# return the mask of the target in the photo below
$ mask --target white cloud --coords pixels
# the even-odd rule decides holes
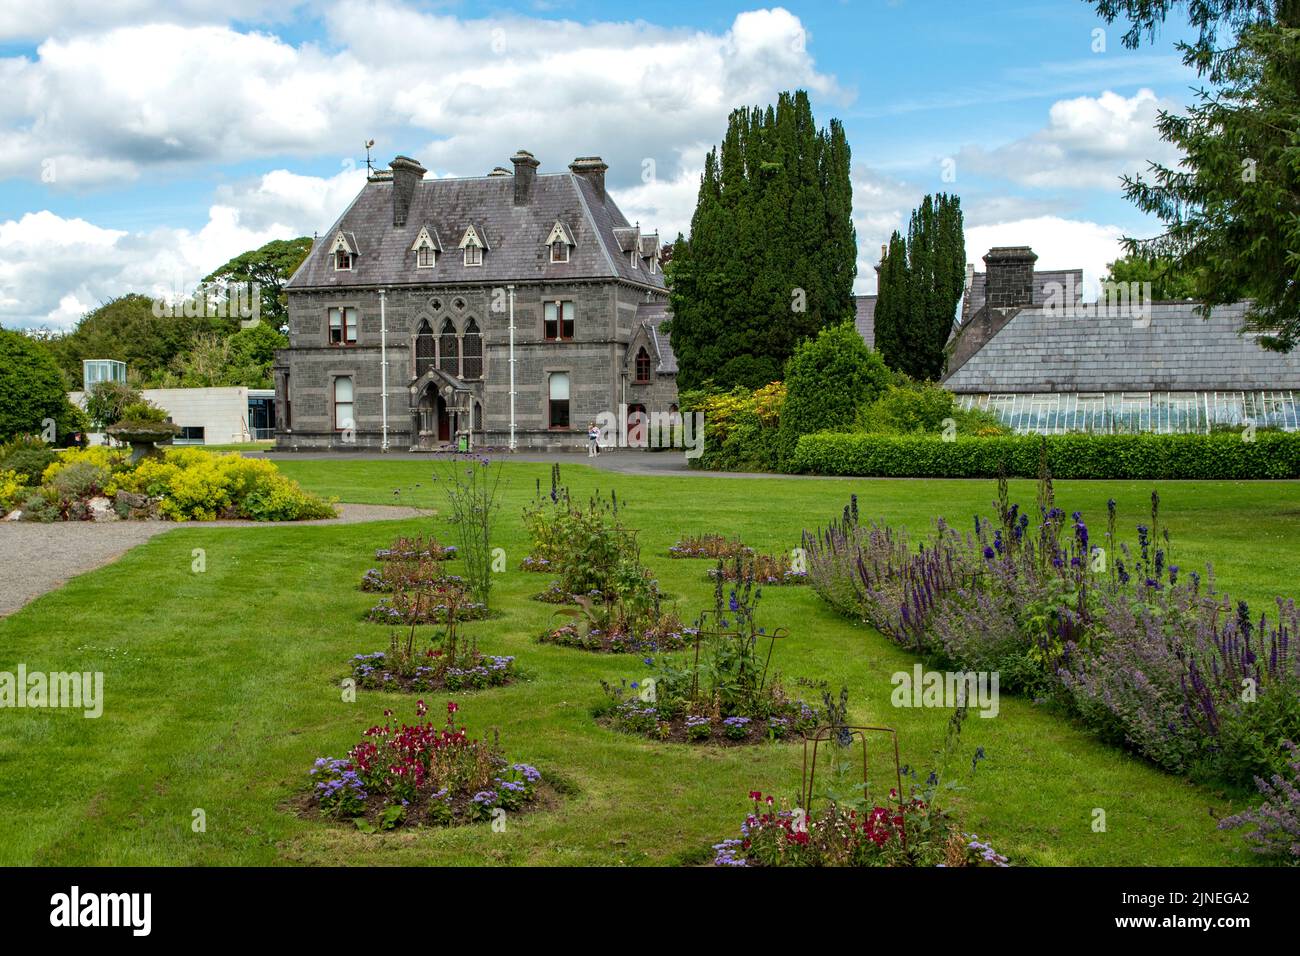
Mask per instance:
[[[1037,269],[1082,268],[1084,273],[1084,298],[1090,300],[1095,299],[1101,278],[1107,273],[1107,264],[1124,255],[1120,242],[1125,232],[1118,226],[1051,216],[1041,216],[1032,218],[966,228],[967,259],[975,264],[977,271],[983,271],[982,256],[992,247],[1029,245],[1038,256]]]
[[[1048,125],[1034,134],[992,150],[969,145],[958,154],[958,169],[996,177],[1034,188],[1104,189],[1118,191],[1121,177],[1144,171],[1149,160],[1174,165],[1180,158],[1175,148],[1161,140],[1155,126],[1159,110],[1177,111],[1174,102],[1160,99],[1150,89],[1142,89],[1130,98],[1108,91],[1096,97],[1085,96],[1056,102],[1050,109]]]
[[[743,12],[721,33],[665,28],[642,22],[588,24],[518,17],[471,20],[425,13],[393,2],[342,1],[324,12],[331,45],[290,44],[276,36],[215,25],[149,23],[45,40],[34,57],[0,60],[8,101],[0,106],[0,176],[39,179],[43,160],[56,158],[54,187],[91,185],[128,179],[148,168],[206,164],[285,155],[354,155],[361,141],[374,135],[383,150],[412,154],[438,173],[481,174],[525,145],[550,169],[562,168],[577,154],[602,154],[611,166],[611,186],[636,183],[645,157],[673,169],[696,142],[716,140],[735,104],[767,102],[780,90],[801,86],[828,100],[845,97],[833,78],[816,70],[799,18],[781,8]]]
[[[15,1],[0,5],[0,41],[43,40],[49,37],[82,33],[119,25],[158,22],[191,23],[223,23],[233,19],[260,21],[285,18],[303,0],[111,0],[41,0],[37,3],[20,3]]]
[[[19,220],[0,221],[0,325],[69,328],[88,310],[113,297],[132,291],[162,296],[188,291],[207,274],[235,255],[275,239],[291,238],[327,228],[361,187],[365,173],[351,168],[327,179],[273,171],[248,184],[222,187],[203,227],[198,230],[159,228],[142,234],[105,229],[81,219],[61,217],[48,211],[24,214]]]

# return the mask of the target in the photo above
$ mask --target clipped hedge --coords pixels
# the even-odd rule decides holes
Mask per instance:
[[[995,478],[1004,462],[1008,476],[1030,478],[1039,475],[1040,448],[1045,441],[1052,475],[1059,479],[1222,480],[1294,479],[1300,476],[1300,433],[1259,432],[1248,442],[1239,434],[1184,435],[1124,434],[1017,435],[989,437],[959,437],[953,442],[936,435],[898,436],[852,433],[820,433],[800,437],[790,471],[835,476],[969,478]]]

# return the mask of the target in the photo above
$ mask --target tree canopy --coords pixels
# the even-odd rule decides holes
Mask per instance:
[[[736,109],[731,115],[723,142],[708,154],[689,238],[677,237],[668,273],[673,314],[668,329],[680,368],[678,380],[683,389],[703,385],[759,387],[776,379],[800,340],[853,316],[852,286],[856,273],[856,238],[851,217],[850,152],[841,122],[832,119],[828,129],[817,129],[806,91],[782,93],[775,106]]]
[[[227,262],[204,279],[205,284],[223,288],[232,283],[256,283],[260,288],[260,319],[278,330],[287,324],[287,298],[284,292],[284,286],[311,251],[313,240],[309,237],[299,237],[294,239],[272,241],[255,250],[245,252]]]
[[[938,379],[945,369],[945,352],[964,287],[966,263],[962,209],[957,195],[927,195],[911,216],[906,241],[897,231],[892,235],[879,275],[879,294],[875,316],[875,344],[888,366],[917,379]]]
[[[47,421],[54,421],[54,442],[61,442],[72,432],[80,430],[84,423],[79,411],[72,406],[67,398],[62,375],[52,356],[43,344],[19,332],[0,329],[0,442],[20,434],[47,435]]]
[[[1198,90],[1196,100],[1184,116],[1162,111],[1156,125],[1163,139],[1178,147],[1185,160],[1176,168],[1152,163],[1146,176],[1124,177],[1124,192],[1134,204],[1161,219],[1165,230],[1153,239],[1125,239],[1128,254],[1169,260],[1178,271],[1193,277],[1195,295],[1207,317],[1218,306],[1251,299],[1246,321],[1265,347],[1290,352],[1300,341],[1300,0],[1089,0],[1107,23],[1126,17],[1130,26],[1123,43],[1135,49],[1178,9],[1183,9],[1198,39],[1178,44],[1185,62],[1209,80],[1211,88]]]

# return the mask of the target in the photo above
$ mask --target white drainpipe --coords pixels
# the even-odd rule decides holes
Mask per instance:
[[[515,354],[514,288],[511,284],[508,288],[509,298],[509,367],[510,385],[509,395],[510,405],[509,436],[509,450],[516,451],[516,403],[515,370],[516,363]]]
[[[386,293],[384,289],[379,290],[381,313],[381,381],[382,403],[382,433],[381,450],[385,452],[389,449],[388,432],[388,409],[387,376],[388,365],[386,351]]]

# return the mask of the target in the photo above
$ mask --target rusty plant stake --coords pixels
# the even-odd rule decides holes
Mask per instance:
[[[900,838],[904,851],[907,846],[903,793],[897,731],[891,728],[859,725],[845,725],[838,728],[828,725],[816,729],[811,737],[805,735],[804,744],[801,800],[805,813],[811,818],[818,749],[821,742],[829,740],[839,730],[849,731],[850,739],[855,737],[861,741],[864,797],[867,791],[868,770],[867,733],[872,732],[890,734],[893,740],[893,757],[895,765],[897,802],[903,822],[900,826]],[[809,760],[809,743],[812,743],[811,764]]]

